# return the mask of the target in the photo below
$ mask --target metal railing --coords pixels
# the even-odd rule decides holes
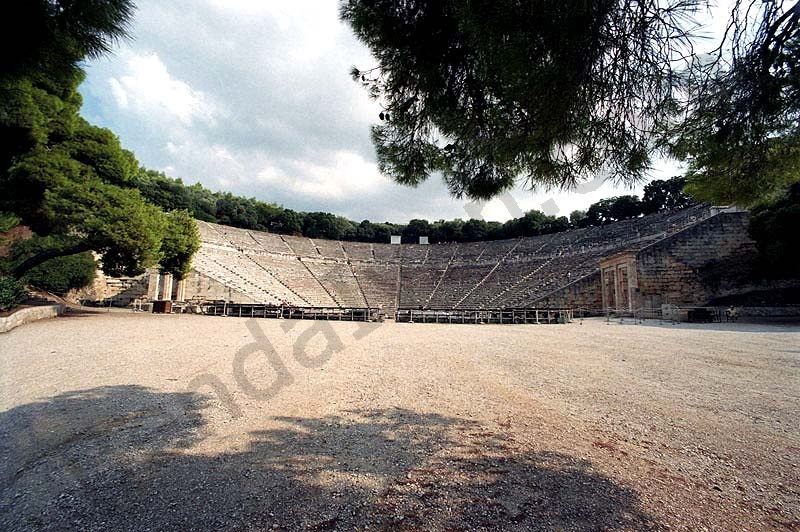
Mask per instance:
[[[238,317],[258,318],[347,321],[382,321],[384,317],[383,312],[377,308],[304,307],[284,306],[277,306],[268,304],[246,303],[234,303],[221,301],[205,301],[195,305],[203,315]]]
[[[575,315],[573,309],[565,308],[531,308],[493,309],[421,309],[401,308],[396,311],[395,321],[405,323],[495,324],[545,324],[570,323]]]

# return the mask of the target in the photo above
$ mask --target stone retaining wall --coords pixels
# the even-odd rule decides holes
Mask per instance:
[[[14,313],[9,316],[0,318],[0,333],[5,333],[21,325],[35,321],[56,317],[64,313],[65,305],[62,304],[55,304],[51,305],[31,307],[22,309]]]
[[[600,272],[598,271],[578,280],[535,301],[533,306],[544,308],[560,308],[583,309],[588,312],[601,313],[602,309],[602,298],[601,289]]]
[[[747,232],[747,213],[722,213],[642,250],[636,256],[638,278],[639,298],[635,306],[649,308],[659,308],[662,304],[703,305],[721,293],[731,281],[724,278],[713,280],[706,274],[713,265],[719,265],[724,277],[733,277],[740,273],[741,267],[728,266],[737,256],[748,257],[754,253],[754,244]]]

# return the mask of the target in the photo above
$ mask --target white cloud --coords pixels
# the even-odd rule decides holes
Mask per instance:
[[[259,172],[257,177],[260,182],[285,189],[288,192],[299,194],[319,200],[340,200],[377,195],[381,189],[389,184],[389,180],[379,173],[375,164],[365,160],[357,153],[346,151],[338,151],[325,164],[315,163],[299,159],[286,161],[279,167],[274,164],[268,164]]]
[[[128,98],[127,93],[119,81],[114,78],[109,79],[109,83],[111,87],[113,96],[116,101],[118,106],[122,109],[128,109]]]
[[[197,120],[212,122],[218,111],[204,92],[194,89],[185,82],[172,77],[164,64],[156,53],[133,54],[128,57],[126,64],[126,74],[119,77],[111,77],[108,81],[117,104],[123,111],[131,108],[143,116],[158,120],[177,120],[182,124],[188,126]]]

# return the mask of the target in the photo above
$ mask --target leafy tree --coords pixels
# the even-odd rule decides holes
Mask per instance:
[[[216,215],[219,223],[236,227],[247,229],[254,229],[258,222],[258,214],[252,201],[245,198],[238,197],[229,192],[220,195],[216,202]]]
[[[471,219],[464,223],[462,230],[463,240],[469,242],[485,240],[489,232],[487,223],[485,220],[477,219]]]
[[[505,238],[503,230],[503,224],[499,222],[493,221],[487,221],[486,224],[487,231],[486,236],[486,240],[493,240]]]
[[[683,191],[686,184],[686,178],[681,176],[677,176],[667,180],[654,180],[644,187],[644,192],[642,200],[643,212],[647,214],[684,208],[696,203],[694,199]]]
[[[80,289],[90,285],[94,279],[97,269],[97,265],[91,252],[82,253],[54,258],[28,271],[21,281],[37,288],[58,294],[64,294],[74,289]]]
[[[92,283],[97,270],[97,265],[90,251],[51,259],[29,270],[22,279],[24,283],[55,293],[63,294],[72,289],[80,289]],[[47,250],[59,247],[61,243],[58,236],[41,237],[34,236],[28,239],[17,242],[12,249],[9,258],[5,261],[11,264],[9,269],[29,258]]]
[[[62,240],[71,244],[49,250],[21,263],[13,272],[16,277],[40,263],[53,257],[94,250],[102,254],[103,269],[108,273],[132,274],[159,261],[158,248],[163,229],[163,215],[158,208],[145,204],[137,190],[121,186],[130,182],[135,161],[129,152],[124,152],[113,135],[101,134],[83,120],[76,120],[75,138],[95,138],[91,143],[81,142],[70,136],[63,140],[58,137],[16,157],[0,181],[0,209],[14,213],[39,235],[58,234],[73,237]]]
[[[371,51],[378,64],[370,70],[353,69],[352,74],[385,107],[372,133],[380,169],[398,182],[414,186],[440,170],[453,195],[486,199],[511,187],[518,178],[533,187],[570,187],[599,173],[630,184],[646,176],[653,154],[669,153],[689,162],[688,191],[701,200],[751,204],[800,178],[800,80],[800,4],[782,1],[736,0],[727,32],[711,60],[695,51],[692,32],[699,29],[694,14],[709,3],[701,0],[637,1],[626,0],[537,2],[453,0],[440,1],[342,0],[340,15]]]
[[[374,242],[379,243],[389,243],[391,235],[402,235],[402,226],[393,224],[386,222],[388,223],[383,223],[375,224],[375,238]]]
[[[569,219],[565,216],[557,217],[551,216],[546,225],[544,232],[548,234],[566,231],[571,228]]]
[[[190,198],[193,216],[197,219],[209,222],[216,222],[216,200],[212,192],[197,183],[188,187],[188,191]]]
[[[14,307],[21,303],[28,297],[22,285],[18,280],[10,276],[0,276],[0,312],[5,311]]]
[[[634,195],[626,195],[601,200],[591,205],[587,212],[585,224],[592,226],[604,225],[606,223],[637,217],[643,213],[642,208],[642,204],[638,197]]]
[[[0,212],[0,233],[4,233],[10,230],[19,225],[20,219],[16,216],[12,214]]]
[[[759,254],[760,269],[765,276],[776,278],[800,278],[800,270],[798,266],[800,262],[800,208],[800,184],[794,184],[785,192],[784,197],[770,204],[759,205],[752,210],[749,226],[749,233],[756,242]]]
[[[77,87],[83,79],[83,73],[77,66],[82,59],[102,52],[123,34],[133,8],[131,2],[123,0],[30,1],[23,7],[6,7],[22,17],[13,23],[36,32],[24,39],[38,39],[30,50],[12,51],[0,81],[0,89],[7,97],[0,100],[0,210],[14,215],[40,236],[57,235],[57,244],[19,263],[11,273],[18,279],[33,268],[51,259],[92,250],[100,254],[103,270],[112,275],[133,275],[158,262],[163,257],[162,242],[169,220],[159,208],[145,201],[135,188],[138,165],[133,154],[123,149],[111,131],[90,125],[78,115],[81,103]]]
[[[431,236],[431,228],[430,224],[427,220],[415,219],[411,219],[402,232],[402,241],[406,243],[417,243],[420,236]]]
[[[612,178],[634,181],[643,177],[648,169],[657,125],[671,113],[676,79],[669,66],[688,45],[688,33],[682,30],[682,19],[694,10],[696,2],[566,1],[539,2],[447,0],[441,1],[345,0],[341,6],[341,17],[370,49],[378,64],[373,70],[351,72],[385,108],[382,124],[371,130],[381,170],[402,184],[416,185],[440,170],[451,192],[458,197],[487,198],[511,187],[520,175],[532,186],[568,187],[602,170]]]
[[[319,212],[305,213],[303,221],[303,235],[313,238],[342,239],[349,236],[351,239],[356,233],[355,224],[346,219],[329,213]]]
[[[192,257],[200,249],[200,235],[195,221],[186,210],[174,210],[166,215],[166,225],[161,243],[160,251],[161,255],[160,264],[162,270],[173,274],[176,279],[183,279],[190,271]]]
[[[264,230],[270,230],[274,222],[276,222],[283,208],[271,203],[266,203],[259,201],[255,201],[255,207],[257,215],[257,229]]]
[[[279,215],[275,223],[280,232],[288,234],[296,234],[301,232],[303,227],[303,215],[290,209],[285,209]]]
[[[463,234],[464,222],[459,219],[454,219],[456,220],[444,221],[437,223],[437,232],[435,242],[460,242],[464,240]]]
[[[698,199],[711,202],[749,206],[766,199],[777,197],[786,185],[800,180],[800,46],[800,2],[786,9],[783,1],[768,2],[736,1],[727,34],[731,36],[727,48],[721,45],[713,61],[696,61],[688,87],[688,120],[679,123],[673,128],[671,141],[674,153],[689,162],[687,190]]]
[[[375,224],[365,219],[360,222],[356,231],[355,240],[362,242],[374,242],[376,230]]]
[[[109,52],[115,43],[126,36],[135,8],[133,0],[27,0],[4,2],[0,8],[0,46],[3,52],[0,62],[0,79],[18,79],[34,77],[41,74],[52,79],[59,79],[63,76],[71,77],[79,69],[78,64],[86,58],[96,58]]]
[[[514,236],[523,236],[523,237],[539,235],[543,233],[543,227],[546,225],[548,217],[543,212],[536,210],[530,210],[523,217],[519,219],[518,230],[518,234]]]
[[[569,222],[574,227],[585,227],[585,221],[587,217],[587,212],[583,210],[575,210],[570,213]]]
[[[140,168],[135,175],[134,180],[135,187],[137,188],[145,199],[167,211],[178,209],[188,209],[192,208],[192,202],[189,188],[183,185],[182,181],[179,178],[174,180],[167,177],[161,172]]]

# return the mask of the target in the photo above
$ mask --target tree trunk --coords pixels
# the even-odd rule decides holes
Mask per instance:
[[[92,250],[91,246],[87,242],[82,242],[69,247],[46,250],[27,259],[14,268],[10,275],[15,279],[20,279],[26,273],[33,268],[53,258],[71,255]]]

